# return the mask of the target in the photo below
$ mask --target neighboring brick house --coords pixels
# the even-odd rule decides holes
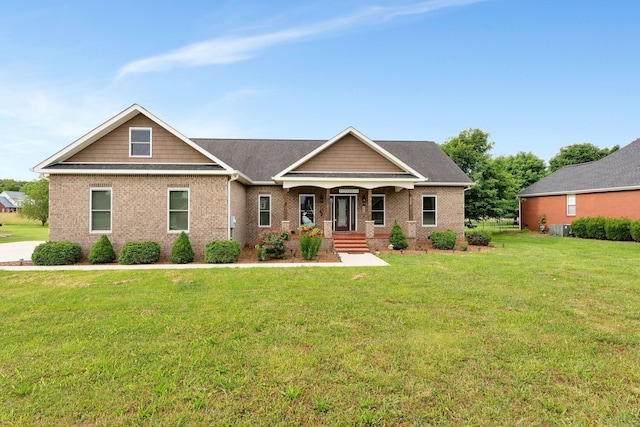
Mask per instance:
[[[4,191],[0,193],[0,212],[17,212],[21,207],[27,195],[19,191]]]
[[[35,172],[48,176],[50,183],[50,239],[79,242],[85,254],[101,234],[107,234],[117,251],[127,240],[153,240],[160,243],[164,253],[169,254],[178,232],[187,231],[197,256],[202,257],[205,244],[211,240],[234,238],[242,244],[253,246],[261,230],[272,228],[292,230],[305,223],[315,223],[329,239],[336,233],[360,233],[372,244],[376,237],[388,235],[395,219],[400,223],[409,239],[426,239],[433,230],[452,229],[462,238],[464,219],[464,190],[473,183],[434,142],[418,141],[373,141],[351,127],[329,140],[200,139],[189,139],[140,106],[135,104],[117,115],[33,168]]]
[[[564,167],[527,188],[518,194],[520,201],[520,227],[538,230],[538,218],[545,214],[547,229],[553,224],[570,224],[574,219],[587,216],[599,216],[640,220],[640,138],[617,151],[598,161]]]

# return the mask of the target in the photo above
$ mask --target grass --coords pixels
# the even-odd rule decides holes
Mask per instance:
[[[42,226],[40,222],[20,217],[17,213],[0,213],[0,224],[3,224],[0,228],[0,243],[7,243],[25,241],[44,241],[48,240],[48,225]]]
[[[637,267],[639,244],[515,234],[494,236],[494,242],[505,247],[492,252],[412,255],[390,254],[385,257],[391,268],[236,269],[96,272],[0,272],[0,316],[3,320],[0,353],[0,424],[13,425],[593,425],[638,425],[640,421],[640,271]]]

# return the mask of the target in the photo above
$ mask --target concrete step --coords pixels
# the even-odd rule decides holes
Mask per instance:
[[[333,234],[334,246],[337,252],[348,253],[366,253],[370,252],[365,239],[364,234],[357,233],[359,234]]]

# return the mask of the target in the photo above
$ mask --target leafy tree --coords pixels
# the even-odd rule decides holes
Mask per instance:
[[[457,137],[447,139],[441,146],[442,150],[476,183],[465,192],[465,218],[475,220],[482,220],[488,218],[502,218],[510,212],[509,201],[515,197],[513,179],[503,166],[503,164],[495,161],[490,153],[494,143],[488,141],[490,134],[477,129],[469,129],[461,132]]]
[[[609,149],[605,148],[601,149],[593,144],[589,143],[580,143],[567,146],[560,149],[559,153],[549,160],[549,166],[550,172],[554,172],[564,166],[578,164],[599,160],[618,150],[620,147],[616,145]]]
[[[29,182],[22,187],[22,192],[24,192],[26,196],[21,209],[19,210],[19,214],[24,217],[40,221],[44,227],[49,217],[49,182],[45,179],[39,179],[39,180]]]
[[[0,193],[6,191],[20,191],[23,186],[28,182],[24,181],[17,181],[13,179],[0,179]]]
[[[543,178],[548,174],[547,168],[544,160],[536,156],[530,152],[521,152],[514,155],[502,156],[495,158],[500,167],[512,176],[513,180],[513,192],[516,194],[526,188]],[[507,212],[506,217],[511,218],[516,218],[518,214],[518,202],[516,198],[512,197],[507,202]]]
[[[491,158],[489,151],[493,148],[493,143],[488,141],[490,134],[484,132],[479,129],[469,129],[461,132],[457,137],[447,139],[441,146],[443,150],[469,177],[477,171],[480,165]]]

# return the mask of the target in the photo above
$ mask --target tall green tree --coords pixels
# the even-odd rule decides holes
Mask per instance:
[[[496,161],[504,171],[510,174],[513,179],[513,188],[514,196],[507,201],[507,213],[504,217],[511,218],[516,218],[518,214],[518,201],[514,195],[543,178],[548,174],[548,170],[544,160],[536,156],[530,152],[521,152],[514,155],[496,157]]]
[[[441,146],[442,150],[476,183],[465,192],[465,218],[473,220],[482,220],[488,218],[503,218],[508,212],[509,205],[507,201],[515,196],[513,178],[504,168],[502,164],[495,161],[490,154],[493,144],[489,139],[490,134],[478,129],[469,129],[461,132],[457,137],[447,139]]]
[[[22,187],[21,191],[25,193],[26,197],[21,209],[18,211],[20,216],[40,221],[44,227],[49,217],[49,181],[45,179],[40,179],[38,180],[29,182]]]
[[[549,160],[549,168],[550,172],[554,172],[559,169],[565,166],[584,163],[599,160],[618,150],[620,147],[616,145],[609,149],[607,148],[600,148],[590,143],[580,143],[562,147],[560,150],[554,157]]]
[[[0,179],[0,193],[4,191],[20,191],[21,187],[25,185],[28,182],[24,181],[19,181],[12,179]]]

